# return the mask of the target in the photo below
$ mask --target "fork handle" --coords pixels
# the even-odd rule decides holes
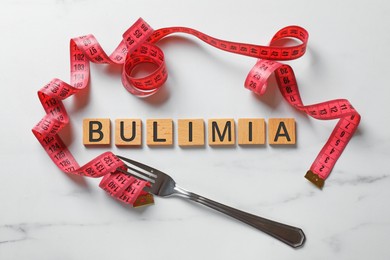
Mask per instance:
[[[188,191],[176,185],[174,189],[176,195],[189,199],[211,208],[225,214],[249,225],[259,230],[264,232],[294,248],[299,247],[303,245],[305,241],[305,237],[304,233],[302,229],[284,224],[264,218],[227,206],[196,194]]]

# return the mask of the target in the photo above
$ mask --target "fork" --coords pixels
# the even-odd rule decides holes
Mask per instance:
[[[120,156],[116,155],[117,157],[125,162],[126,171],[120,168],[117,170],[124,173],[147,181],[151,184],[150,187],[145,187],[144,190],[161,197],[167,197],[175,195],[191,200],[218,211],[247,224],[281,241],[294,248],[301,247],[305,241],[305,236],[303,231],[299,228],[284,224],[271,220],[248,213],[222,204],[188,191],[178,186],[174,180],[168,175],[161,171],[136,161]]]

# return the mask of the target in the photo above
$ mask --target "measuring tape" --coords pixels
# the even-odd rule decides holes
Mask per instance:
[[[111,55],[107,55],[93,35],[87,35],[71,39],[70,44],[71,73],[70,85],[59,79],[54,79],[38,91],[38,96],[46,114],[32,130],[34,134],[55,164],[63,171],[67,173],[90,177],[103,177],[99,186],[114,197],[126,203],[136,206],[146,205],[153,202],[153,197],[142,190],[148,183],[117,171],[118,167],[123,167],[123,162],[109,151],[97,157],[85,165],[80,167],[59,136],[59,132],[70,121],[62,101],[86,87],[89,81],[90,61],[101,64],[123,64],[122,77],[122,83],[129,92],[140,97],[150,96],[158,91],[167,79],[167,71],[162,50],[155,44],[161,39],[173,33],[184,33],[192,35],[212,46],[225,51],[257,58],[257,62],[250,71],[243,86],[259,95],[265,94],[268,78],[273,72],[276,77],[278,87],[284,98],[290,105],[312,117],[322,120],[339,119],[338,123],[305,176],[309,180],[322,189],[325,180],[329,175],[337,160],[356,130],[361,117],[348,101],[344,99],[339,99],[311,105],[304,105],[301,99],[295,75],[291,67],[276,61],[297,59],[305,53],[308,39],[308,34],[306,30],[298,26],[288,26],[278,31],[271,40],[269,46],[263,46],[220,40],[193,29],[184,27],[172,27],[159,29],[154,31],[141,17],[123,35],[123,39]],[[154,63],[158,68],[149,75],[142,78],[136,78],[132,76],[133,69],[140,63]],[[278,40],[292,38],[299,40],[300,44],[288,47],[275,46]]]

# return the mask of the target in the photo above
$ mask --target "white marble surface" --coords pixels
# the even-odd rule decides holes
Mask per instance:
[[[389,20],[390,4],[384,1],[206,1],[136,1],[18,1],[2,0],[0,11],[1,125],[0,132],[1,183],[0,194],[0,259],[227,259],[390,259],[388,243],[390,236],[389,107]],[[180,35],[164,40],[160,45],[165,53],[170,77],[163,90],[149,99],[139,99],[126,92],[120,82],[119,71],[106,66],[92,65],[90,88],[64,102],[71,117],[71,124],[61,134],[81,165],[107,149],[150,164],[169,173],[185,188],[249,212],[301,227],[307,235],[307,241],[303,248],[295,250],[264,234],[212,211],[184,200],[156,198],[156,205],[142,209],[131,209],[110,198],[97,185],[99,180],[66,176],[57,169],[35,139],[30,129],[44,114],[35,92],[55,76],[68,82],[68,42],[71,37],[93,33],[108,52],[113,51],[123,32],[140,16],[155,28],[178,25],[192,27],[214,36],[229,40],[266,44],[278,28],[295,23],[308,29],[310,35],[308,52],[303,58],[290,62],[296,72],[304,102],[308,104],[338,98],[347,98],[362,115],[361,125],[328,179],[322,192],[302,178],[337,122],[320,122],[297,112],[284,102],[272,81],[268,93],[261,99],[243,88],[243,81],[255,60],[222,52],[206,45],[192,37]],[[245,147],[182,149],[177,146],[161,149],[144,146],[138,149],[109,147],[105,148],[87,148],[82,145],[82,119],[87,117],[130,118],[177,118],[252,117],[294,117],[297,122],[297,145],[289,148],[265,146],[253,148]]]

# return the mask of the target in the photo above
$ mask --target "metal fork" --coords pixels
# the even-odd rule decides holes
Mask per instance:
[[[117,155],[117,157],[130,165],[125,164],[128,171],[123,170],[119,168],[118,170],[126,174],[135,176],[136,178],[140,178],[150,182],[151,186],[149,187],[145,187],[144,190],[161,197],[168,197],[174,195],[182,197],[197,202],[234,218],[268,234],[294,248],[301,247],[305,241],[305,236],[303,231],[299,228],[280,223],[248,213],[239,210],[222,204],[188,191],[178,186],[170,176],[156,169],[133,160]]]

